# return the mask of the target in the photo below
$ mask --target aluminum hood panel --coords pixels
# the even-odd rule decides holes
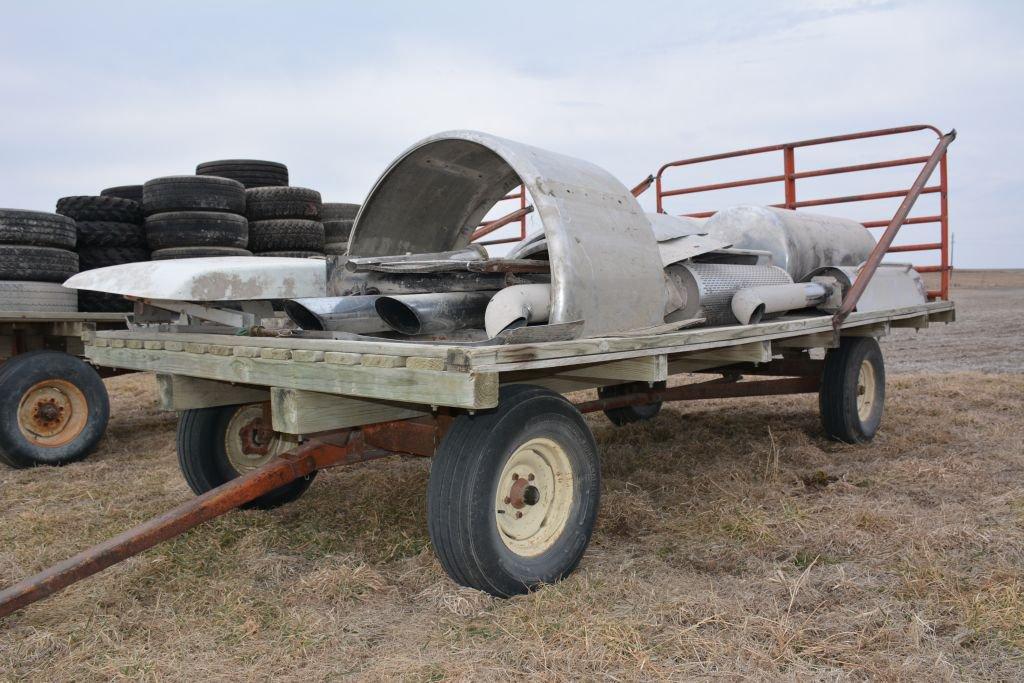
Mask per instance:
[[[353,257],[450,250],[465,246],[477,225],[496,202],[523,182],[544,228],[552,268],[551,324],[583,320],[583,335],[590,336],[652,326],[663,323],[664,291],[660,256],[650,223],[631,192],[608,172],[588,162],[480,132],[461,130],[438,134],[421,141],[402,154],[382,175],[359,210],[348,248]]]
[[[151,299],[179,301],[228,301],[322,297],[326,295],[326,263],[319,259],[255,257],[212,257],[131,263],[89,270],[73,276],[63,284],[67,287]]]

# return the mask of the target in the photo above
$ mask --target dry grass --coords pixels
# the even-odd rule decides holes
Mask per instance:
[[[510,677],[640,679],[725,676],[769,678],[1019,679],[1024,665],[1024,375],[959,374],[947,376],[901,376],[892,381],[884,431],[869,448],[838,445],[820,438],[813,397],[757,399],[674,406],[650,423],[614,429],[598,417],[591,421],[602,449],[605,489],[599,528],[580,571],[564,583],[521,598],[501,601],[449,583],[430,553],[422,505],[429,465],[423,461],[386,461],[324,474],[300,503],[271,513],[239,511],[8,618],[0,630],[0,666],[8,677],[43,680],[136,679],[481,679]],[[3,524],[0,530],[0,577],[8,582],[189,497],[173,459],[173,417],[155,411],[148,377],[113,379],[114,419],[100,454],[63,470],[2,471]]]

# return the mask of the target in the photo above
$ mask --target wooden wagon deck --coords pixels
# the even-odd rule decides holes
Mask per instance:
[[[159,373],[164,407],[174,409],[269,399],[274,406],[275,427],[293,433],[308,433],[318,426],[317,413],[352,413],[351,420],[374,421],[426,414],[435,406],[480,410],[497,406],[499,385],[525,381],[565,392],[630,381],[661,381],[673,374],[693,372],[740,362],[766,362],[784,348],[830,347],[834,344],[831,315],[789,316],[756,325],[701,328],[637,337],[606,337],[556,342],[483,346],[379,340],[312,339],[299,337],[254,337],[207,333],[163,332],[143,328],[97,332],[85,335],[85,357],[100,365]],[[842,335],[883,335],[890,326],[925,327],[931,322],[951,322],[956,312],[952,302],[939,301],[911,307],[851,314],[842,327]],[[325,423],[336,427],[336,416],[324,416]],[[336,397],[353,399],[340,408]]]

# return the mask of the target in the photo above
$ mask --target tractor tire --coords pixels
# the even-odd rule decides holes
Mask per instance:
[[[880,426],[884,408],[885,390],[885,374],[883,358],[878,342],[873,337],[843,337],[838,348],[829,349],[826,354],[819,393],[819,407],[824,430],[830,439],[853,444],[868,443],[873,439]]]
[[[231,179],[211,176],[168,176],[147,181],[144,186],[142,207],[146,215],[170,212],[199,211],[210,211],[245,214],[245,188],[240,182]]]
[[[66,288],[57,283],[51,282],[9,281],[0,281],[0,311],[49,312],[55,313],[74,312],[78,310],[78,294],[76,290]]]
[[[109,416],[109,400],[105,386],[96,371],[82,360],[60,351],[40,350],[17,355],[0,365],[0,394],[6,398],[0,405],[0,460],[15,468],[24,468],[39,465],[63,465],[84,459],[95,447],[104,433]]]
[[[281,251],[271,251],[256,253],[255,256],[262,257],[275,257],[298,258],[323,258],[325,253],[318,251],[288,250],[283,250]]]
[[[502,386],[497,409],[458,416],[444,437],[433,460],[428,485],[427,510],[429,535],[440,563],[453,581],[503,598],[528,592],[538,585],[555,582],[570,574],[580,561],[589,542],[596,517],[600,493],[600,475],[596,443],[581,414],[562,395],[531,385]]]
[[[242,183],[247,189],[251,188],[275,186],[287,186],[289,181],[288,169],[285,165],[277,162],[260,160],[236,160],[219,160],[200,163],[196,169],[196,174],[202,176],[214,176],[232,179]]]
[[[144,247],[90,247],[80,249],[79,254],[80,271],[85,271],[110,266],[149,261],[151,253]]]
[[[181,413],[178,424],[177,443],[179,466],[187,483],[194,493],[200,495],[262,465],[297,444],[283,438],[281,434],[274,432],[259,432],[263,424],[263,405],[258,403],[186,410]],[[315,477],[316,472],[284,485],[246,504],[246,508],[269,509],[294,501],[306,491]],[[253,437],[246,437],[246,434],[269,434],[264,443]]]
[[[253,221],[249,226],[249,247],[256,253],[271,251],[315,251],[322,252],[324,244],[324,227],[321,223],[310,220],[288,219]]]
[[[100,192],[100,196],[117,197],[134,201],[141,204],[143,196],[143,185],[128,185],[124,186],[117,186],[104,189]]]
[[[182,211],[153,214],[145,220],[145,230],[149,247],[154,250],[179,247],[189,247],[212,246],[245,248],[249,240],[248,220],[242,215],[229,213],[193,211]]]
[[[75,220],[62,215],[34,211],[11,209],[0,209],[0,244],[38,246],[74,249],[76,242]]]
[[[145,231],[141,225],[134,223],[130,223],[103,221],[77,221],[78,248],[115,247],[146,247]]]
[[[79,256],[71,251],[50,247],[0,245],[0,280],[51,282],[62,282],[79,271]]]
[[[662,402],[658,401],[646,404],[627,406],[603,411],[606,416],[614,425],[619,426],[635,422],[653,419],[661,410]],[[648,387],[647,383],[628,383],[602,387],[598,388],[598,396],[602,399],[616,397],[640,391],[646,391]],[[668,385],[665,381],[654,382],[654,388],[663,389]]]
[[[56,207],[56,213],[72,218],[77,221],[102,221],[132,223],[141,223],[143,217],[141,203],[131,200],[113,196],[71,196],[58,199]]]
[[[346,203],[323,203],[321,215],[324,222],[331,221],[341,221],[346,220],[350,221],[354,220],[360,208],[360,204]]]
[[[266,187],[246,190],[246,215],[250,221],[258,221],[278,219],[304,219],[318,222],[321,218],[322,202],[319,192],[307,188],[293,187]]]
[[[340,242],[338,243],[329,243],[324,245],[324,255],[341,256],[345,256],[348,252],[348,242]]]
[[[208,246],[204,247],[181,247],[160,249],[152,252],[151,257],[154,261],[160,260],[207,257],[222,257],[253,256],[252,252],[246,249],[231,247],[219,247]]]
[[[134,311],[133,302],[119,295],[85,290],[81,290],[78,294],[78,310],[82,312],[127,313]]]
[[[323,222],[324,230],[324,240],[325,244],[347,243],[349,239],[354,220],[349,219],[347,220],[332,220]]]

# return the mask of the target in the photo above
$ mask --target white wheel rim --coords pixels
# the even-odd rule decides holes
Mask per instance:
[[[554,441],[544,438],[535,438],[521,445],[509,458],[504,467],[499,480],[495,499],[496,521],[500,537],[507,548],[521,556],[536,556],[546,551],[555,543],[566,527],[574,495],[574,483],[571,463],[564,449]]]
[[[865,422],[870,416],[874,407],[876,390],[876,375],[874,367],[868,360],[864,360],[861,365],[858,376],[857,393],[857,408],[858,416],[861,422]]]
[[[224,434],[225,454],[230,464],[238,473],[242,474],[258,468],[286,450],[289,446],[279,433],[270,430],[270,426],[264,424],[264,410],[262,404],[251,404],[239,407],[229,420]]]

